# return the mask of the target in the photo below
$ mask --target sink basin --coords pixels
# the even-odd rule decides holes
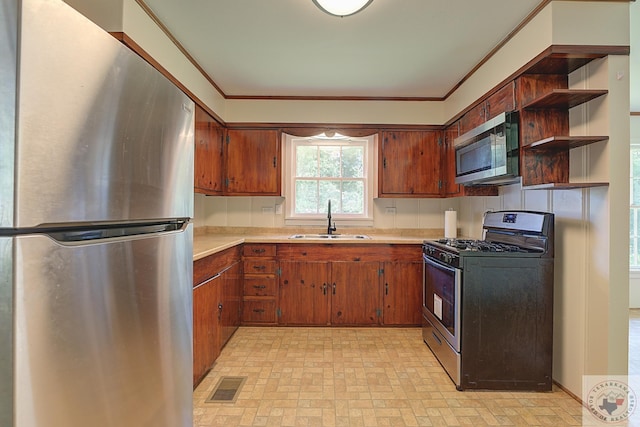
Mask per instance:
[[[320,239],[343,240],[355,240],[370,239],[370,237],[366,235],[360,234],[295,234],[291,236],[290,235],[289,239],[298,239],[302,240],[309,239]]]

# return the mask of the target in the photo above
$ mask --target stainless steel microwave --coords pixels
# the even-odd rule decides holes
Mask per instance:
[[[481,184],[505,184],[515,181],[519,175],[518,156],[519,147],[518,136],[518,112],[508,112],[501,114],[477,127],[454,140],[456,167],[456,184],[472,185]]]

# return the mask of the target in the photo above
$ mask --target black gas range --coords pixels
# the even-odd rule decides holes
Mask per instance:
[[[526,390],[546,391],[551,389],[551,365],[553,290],[554,215],[546,212],[518,211],[501,211],[485,213],[482,228],[483,239],[442,239],[425,241],[423,245],[424,274],[423,281],[423,338],[459,389]]]
[[[458,268],[460,264],[460,256],[493,256],[516,257],[520,256],[553,258],[554,224],[554,215],[546,212],[518,211],[485,212],[483,224],[483,239],[449,239],[427,240],[423,241],[423,254],[434,259]]]

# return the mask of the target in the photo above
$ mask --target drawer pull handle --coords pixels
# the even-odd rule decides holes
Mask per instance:
[[[264,285],[254,285],[253,287],[257,289],[264,289],[267,287]]]
[[[266,266],[262,265],[259,266],[255,265],[252,267],[257,270],[265,270]]]
[[[260,254],[265,252],[265,249],[264,248],[261,248],[257,249],[253,249],[253,253],[255,253]]]
[[[389,293],[389,287],[388,283],[385,283],[385,295],[388,295]]]
[[[336,292],[336,284],[335,281],[332,285],[333,289],[333,293],[335,296]]]
[[[266,311],[263,309],[253,309],[253,312],[256,313],[263,313]]]

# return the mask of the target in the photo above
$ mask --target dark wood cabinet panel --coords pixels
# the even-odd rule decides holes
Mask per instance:
[[[513,81],[508,83],[493,93],[488,96],[485,100],[480,102],[463,115],[459,121],[459,134],[462,135],[468,132],[482,124],[488,120],[504,112],[513,111],[516,109],[516,95],[515,82]]]
[[[280,244],[277,249],[279,266],[281,273],[279,280],[279,325],[301,325],[370,326],[379,325],[384,314],[381,285],[382,275],[382,263],[387,262],[390,266],[397,265],[397,270],[391,267],[389,275],[399,275],[405,264],[412,271],[398,280],[413,280],[416,266],[421,268],[422,256],[421,245],[414,244],[410,245],[371,244],[363,245],[336,244]],[[393,300],[388,300],[394,321],[393,325],[420,325],[420,320],[416,321],[407,314],[411,305],[417,306],[416,315],[420,316],[421,290],[422,279],[420,274],[415,280],[410,292],[406,293],[409,288],[394,287]],[[392,305],[396,303],[407,305],[397,308]],[[395,278],[391,286],[395,285]]]
[[[277,320],[276,315],[277,279],[278,263],[276,257],[276,244],[249,243],[243,246],[243,262],[244,266],[242,324],[275,324]]]
[[[518,78],[518,94],[521,106],[520,113],[520,166],[523,188],[550,188],[577,188],[569,183],[570,156],[569,151],[573,148],[609,139],[605,136],[570,136],[569,108],[607,94],[607,90],[576,90],[568,89],[568,76],[564,74],[525,74]],[[594,183],[584,183],[584,188]]]
[[[423,264],[420,260],[410,262],[384,262],[383,267],[383,325],[421,325],[421,314],[422,286],[423,276]]]
[[[281,181],[280,170],[280,134],[279,130],[233,129],[228,129],[225,147],[226,175],[224,193],[230,195],[280,195],[280,185]]]
[[[380,264],[376,262],[331,262],[331,325],[338,325],[371,326],[379,324],[379,319],[381,315],[380,296]]]
[[[493,118],[504,112],[508,112],[516,110],[516,86],[515,81],[511,81],[494,93],[489,96],[485,102],[485,113],[486,121]]]
[[[283,325],[329,325],[330,289],[329,263],[323,262],[280,261],[281,274],[279,280],[279,323]]]
[[[456,165],[454,141],[459,135],[459,123],[457,122],[446,128],[443,133],[442,160],[442,169],[441,173],[442,177],[442,185],[441,194],[445,197],[452,197],[460,195],[462,190],[461,185],[455,183]]]
[[[218,303],[220,299],[220,289],[219,282],[222,280],[218,277],[205,285],[195,288],[193,292],[193,381],[194,387],[198,384],[210,369],[213,363],[218,357],[220,352],[219,319]]]
[[[241,323],[243,279],[241,262],[239,260],[224,271],[221,276],[222,280],[221,299],[221,303],[219,307],[220,319],[220,339],[219,346],[221,350],[235,332]]]
[[[441,138],[441,131],[385,131],[380,134],[382,140],[379,159],[379,197],[412,197],[439,196],[440,190],[440,151],[439,142]]]
[[[194,191],[200,193],[208,194],[212,195],[217,194],[222,194],[223,188],[222,184],[223,180],[223,149],[224,128],[217,122],[205,111],[200,106],[196,105],[195,110],[195,130],[194,137],[195,141],[194,160]]]
[[[243,301],[243,322],[246,324],[275,324],[277,320],[276,315],[276,301],[273,299],[255,299],[249,300],[247,299]]]
[[[219,355],[222,348],[240,325],[242,280],[242,264],[240,260],[240,247],[234,247],[217,254],[214,254],[194,262],[193,319],[193,375],[194,387],[198,384],[210,369]]]

